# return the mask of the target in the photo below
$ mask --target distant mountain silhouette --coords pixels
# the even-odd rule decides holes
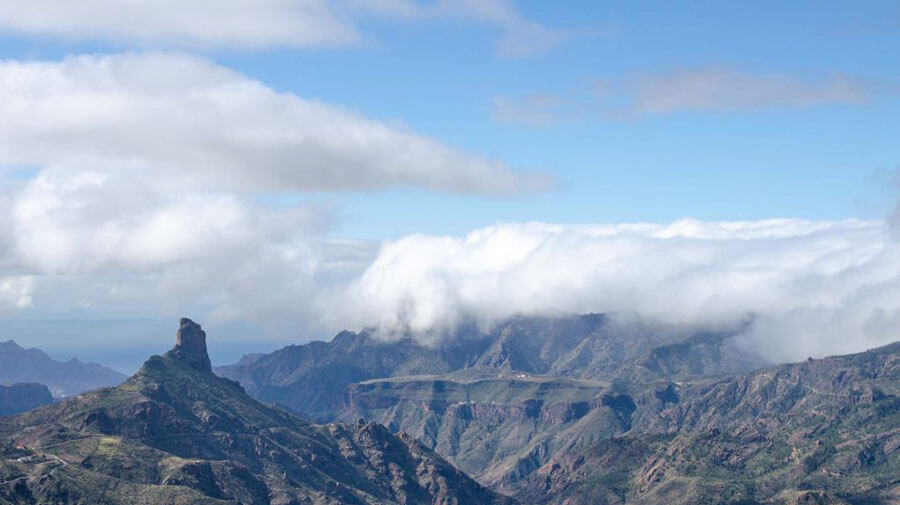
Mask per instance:
[[[14,341],[10,340],[5,342],[0,342],[0,383],[37,383],[45,385],[55,397],[60,398],[74,395],[97,388],[116,385],[125,380],[127,376],[101,365],[90,363],[84,363],[76,359],[63,362],[54,360],[38,349],[33,348],[27,349],[23,348]]]

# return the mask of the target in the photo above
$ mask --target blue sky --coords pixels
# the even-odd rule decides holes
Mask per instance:
[[[894,196],[885,187],[900,158],[896,141],[900,126],[900,51],[900,9],[895,2],[755,2],[751,4],[652,2],[519,2],[522,16],[565,34],[563,40],[548,50],[517,57],[499,55],[496,46],[501,30],[483,23],[451,19],[424,22],[366,16],[358,22],[367,40],[352,48],[191,49],[277,89],[349,108],[370,117],[396,122],[471,152],[508,161],[514,167],[553,173],[559,186],[540,195],[499,199],[405,189],[298,197],[337,201],[340,233],[377,240],[415,232],[456,233],[499,221],[608,222],[644,220],[663,222],[687,216],[712,220],[800,217],[819,219],[884,216]],[[496,121],[492,97],[519,99],[540,93],[579,101],[575,109],[592,108],[592,88],[602,81],[621,79],[630,74],[688,70],[718,65],[751,75],[792,77],[814,83],[840,73],[870,84],[865,104],[820,103],[802,107],[762,106],[734,112],[688,111],[629,119],[610,119],[585,111],[583,117],[540,126]],[[86,42],[68,37],[7,35],[0,48],[5,59],[55,59],[67,54],[162,48],[184,50],[175,43]]]
[[[891,88],[900,85],[900,53],[889,48],[900,46],[897,4],[849,3],[836,8],[813,2],[786,10],[781,2],[747,4],[744,9],[720,2],[700,2],[689,8],[674,2],[611,3],[599,9],[596,2],[539,3],[522,3],[524,13],[548,25],[574,30],[573,39],[543,54],[513,59],[498,57],[491,49],[491,31],[469,26],[411,27],[393,23],[376,32],[384,45],[343,53],[231,57],[224,61],[279,87],[348,106],[382,118],[395,118],[421,131],[476,152],[508,160],[516,166],[552,171],[560,180],[559,189],[537,197],[504,201],[438,196],[412,191],[347,198],[348,232],[376,238],[419,231],[455,233],[496,221],[548,220],[557,222],[664,221],[689,216],[705,219],[752,219],[791,216],[814,218],[875,217],[885,214],[889,198],[876,174],[897,167],[900,120],[898,94],[874,97],[869,104],[811,106],[800,110],[772,108],[731,113],[681,113],[621,122],[596,117],[544,127],[497,123],[492,117],[491,96],[521,97],[536,93],[584,94],[594,81],[635,72],[722,65],[755,74],[777,74],[819,78],[839,71]],[[437,221],[410,210],[424,208],[454,217]],[[375,215],[366,215],[369,208],[382,209]]]
[[[374,238],[415,232],[455,233],[497,221],[547,220],[556,222],[663,221],[689,216],[712,220],[796,216],[812,218],[877,217],[888,211],[891,194],[885,194],[882,174],[898,166],[900,54],[889,49],[900,46],[896,3],[849,3],[835,7],[816,2],[786,8],[781,1],[740,6],[711,1],[686,5],[670,2],[610,3],[599,9],[596,2],[521,3],[522,12],[544,24],[574,31],[572,39],[544,53],[522,58],[502,58],[490,49],[496,34],[481,27],[454,25],[416,27],[394,22],[374,27],[380,44],[340,54],[333,52],[226,56],[222,61],[283,89],[341,104],[381,118],[394,118],[420,131],[473,151],[505,159],[516,166],[549,171],[560,179],[559,189],[535,197],[509,200],[440,196],[411,191],[351,196],[345,200],[346,232]],[[538,93],[587,94],[593,82],[636,72],[700,67],[719,64],[754,74],[820,78],[842,72],[890,89],[865,104],[827,104],[787,110],[775,107],[729,113],[689,112],[625,121],[591,117],[549,126],[500,124],[492,117],[491,96],[520,97]],[[433,212],[449,218],[434,220]]]
[[[386,250],[384,243],[421,235],[462,237],[485,227],[531,222],[577,224],[745,221],[785,218],[827,223],[854,217],[881,227],[896,205],[900,141],[900,6],[895,2],[651,2],[407,0],[262,2],[253,13],[239,2],[165,2],[151,13],[98,0],[78,8],[51,0],[43,11],[23,2],[0,6],[0,51],[8,101],[27,109],[59,108],[59,114],[39,124],[7,110],[8,131],[0,128],[8,153],[0,152],[0,205],[9,202],[13,237],[0,252],[0,296],[3,328],[46,347],[69,350],[74,346],[46,336],[62,321],[85,321],[84,332],[95,332],[99,320],[134,321],[155,328],[182,312],[205,316],[242,349],[315,336],[366,321],[342,321],[342,312],[316,320],[333,291],[365,288]],[[234,96],[235,111],[222,123],[233,139],[245,134],[242,124],[266,132],[246,145],[212,144],[216,126],[201,94],[215,95],[228,81],[262,89]],[[333,141],[304,118],[322,122],[323,132],[385,129],[385,144],[332,156]],[[189,240],[164,250],[154,246],[166,230],[230,243],[228,253],[192,252]],[[198,126],[174,136],[177,153],[162,155],[136,141],[196,120]],[[247,285],[299,278],[280,300],[261,297]],[[211,218],[186,229],[178,203],[195,199]],[[240,161],[224,176],[191,164],[221,155],[221,161],[262,159],[261,165]],[[107,114],[122,95],[135,104],[117,126],[103,122]],[[166,91],[147,99],[144,78],[127,72],[157,73]],[[157,99],[162,111],[198,106],[170,124],[153,110]],[[306,141],[279,144],[278,128],[285,125]],[[37,81],[39,93],[15,83],[19,70]],[[560,310],[606,309],[577,301],[556,304]],[[56,72],[61,88],[43,89],[43,71]],[[273,142],[271,159],[256,150],[256,142]],[[169,296],[185,284],[200,286],[182,298]],[[368,307],[396,294],[374,290]],[[292,297],[314,309],[296,310],[286,300]],[[148,343],[146,331],[121,340]],[[86,239],[66,235],[71,228],[91,233]],[[243,267],[247,278],[222,277]],[[95,59],[65,64],[82,54]],[[319,142],[326,151],[304,151]],[[293,162],[309,172],[292,173]],[[147,20],[129,29],[131,19]]]

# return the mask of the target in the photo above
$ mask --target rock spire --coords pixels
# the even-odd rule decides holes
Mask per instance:
[[[211,371],[211,363],[207,353],[206,336],[200,325],[187,318],[181,318],[179,328],[176,335],[176,344],[171,353],[172,356],[185,362],[194,368],[203,371]]]

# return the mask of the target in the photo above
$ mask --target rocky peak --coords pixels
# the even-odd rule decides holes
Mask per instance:
[[[211,363],[207,353],[206,336],[200,325],[187,318],[182,318],[176,336],[176,345],[170,352],[171,356],[187,363],[194,368],[203,371],[211,371]]]

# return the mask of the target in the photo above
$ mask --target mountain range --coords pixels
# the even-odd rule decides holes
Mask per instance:
[[[320,420],[348,421],[361,418],[386,425],[392,432],[409,434],[488,487],[517,498],[524,503],[567,505],[602,503],[898,503],[900,466],[900,418],[896,415],[898,346],[855,355],[774,367],[737,341],[744,326],[715,330],[679,327],[639,318],[593,314],[558,318],[515,317],[484,333],[468,328],[432,346],[421,345],[415,335],[386,343],[371,332],[341,332],[331,341],[288,347],[267,355],[254,355],[216,372],[240,382],[256,397]]]
[[[248,355],[234,365],[212,369],[203,330],[190,320],[182,319],[173,350],[148,359],[138,373],[118,386],[99,389],[0,420],[0,505],[77,504],[362,504],[683,505],[900,505],[900,342],[860,353],[788,364],[770,364],[739,342],[744,326],[712,329],[669,325],[642,318],[593,314],[562,317],[516,317],[486,330],[465,327],[430,346],[414,335],[386,341],[373,331],[341,332],[332,341],[290,346],[269,354]]]
[[[330,341],[290,346],[270,354],[249,357],[232,366],[217,368],[217,374],[239,381],[251,395],[268,402],[281,404],[307,417],[325,421],[363,418],[380,422],[396,432],[407,432],[486,485],[508,493],[516,492],[530,474],[560,451],[570,451],[631,430],[634,398],[648,398],[651,402],[675,380],[751,370],[765,364],[760,358],[737,347],[733,338],[741,328],[705,332],[640,318],[591,314],[567,317],[517,317],[480,334],[469,327],[433,346],[422,345],[414,335],[391,343],[380,340],[369,332],[342,332]]]

